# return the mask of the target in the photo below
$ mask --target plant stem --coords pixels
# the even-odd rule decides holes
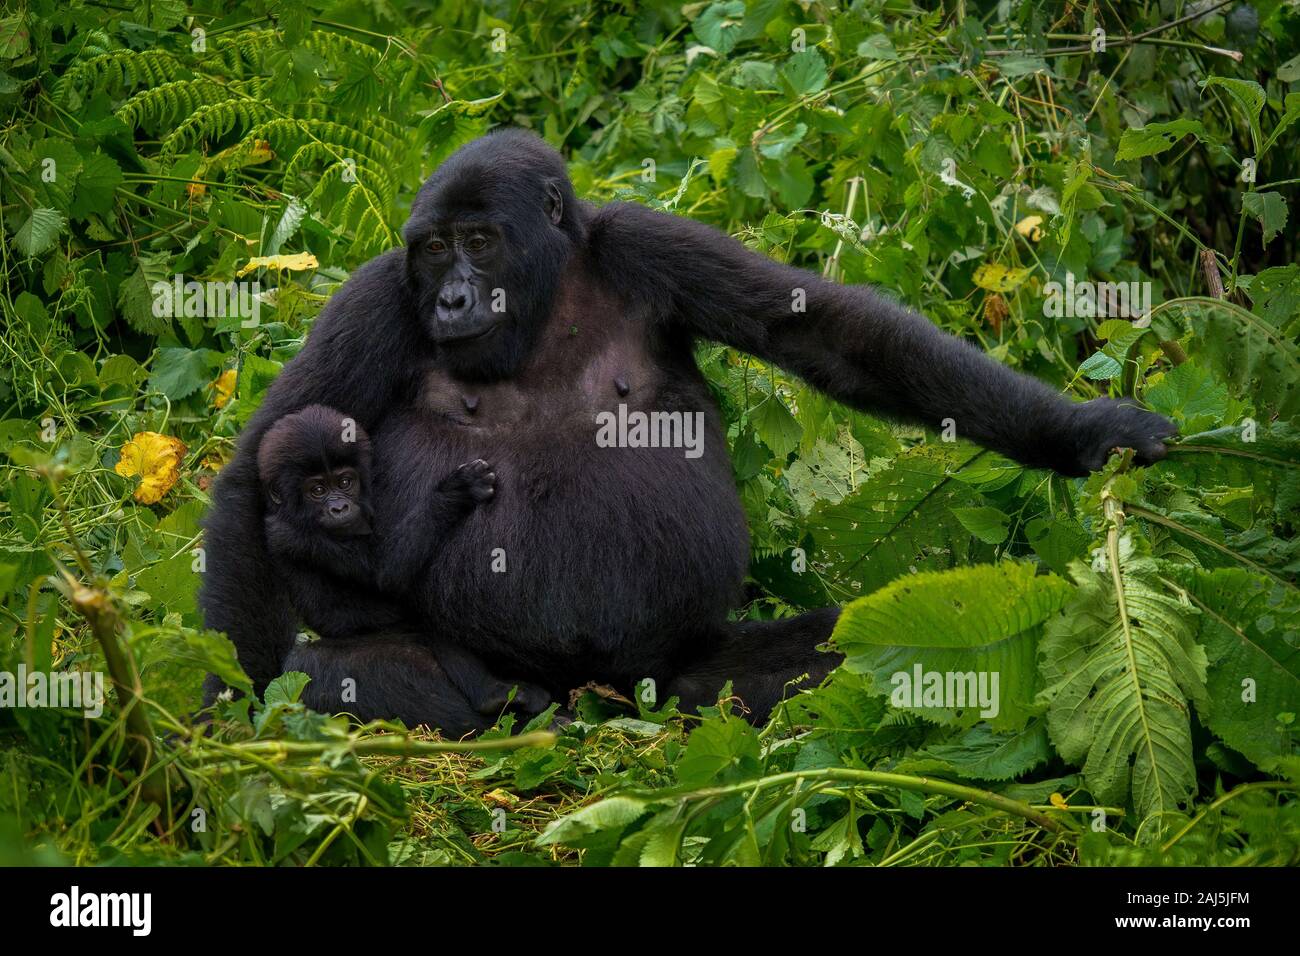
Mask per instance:
[[[548,731],[538,731],[518,736],[498,739],[455,742],[440,742],[413,740],[401,735],[389,735],[352,739],[345,742],[264,740],[231,744],[224,747],[220,758],[248,756],[275,759],[313,758],[342,750],[359,757],[374,756],[418,757],[449,753],[473,753],[512,750],[527,747],[547,748],[554,744],[556,736]]]
[[[846,768],[823,768],[800,771],[790,771],[736,784],[698,790],[679,796],[685,800],[707,800],[792,783],[816,780],[829,780],[861,785],[886,787],[915,792],[940,794],[987,806],[1026,819],[1051,832],[1060,833],[1063,829],[1061,824],[1046,814],[1025,803],[988,791],[943,780],[893,773]]]

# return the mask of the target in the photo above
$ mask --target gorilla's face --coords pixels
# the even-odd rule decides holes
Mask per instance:
[[[423,246],[408,253],[417,263],[417,272],[424,291],[420,319],[427,334],[439,346],[451,351],[461,352],[490,347],[489,339],[507,322],[507,291],[499,282],[502,272],[503,235],[491,222],[453,221],[435,224]]]
[[[509,129],[472,142],[449,157],[421,188],[404,231],[407,251],[407,279],[411,289],[414,318],[437,348],[439,364],[463,379],[493,380],[514,375],[528,356],[548,316],[566,263],[584,231],[582,214],[560,156],[532,134]]]

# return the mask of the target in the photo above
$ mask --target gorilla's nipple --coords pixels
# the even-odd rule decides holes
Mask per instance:
[[[470,414],[475,414],[479,405],[479,396],[462,396],[462,401],[466,410]]]
[[[626,397],[630,391],[630,387],[625,378],[619,377],[614,378],[614,384],[619,396],[622,397]]]

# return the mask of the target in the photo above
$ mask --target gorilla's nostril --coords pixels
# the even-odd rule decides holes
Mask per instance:
[[[350,509],[349,503],[345,502],[331,503],[329,507],[330,514],[336,517],[340,517],[347,514]]]

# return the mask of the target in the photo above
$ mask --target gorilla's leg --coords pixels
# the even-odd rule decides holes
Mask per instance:
[[[843,658],[842,654],[817,651],[817,646],[828,640],[840,613],[840,608],[830,607],[807,612],[792,618],[770,621],[744,621],[725,625],[721,641],[705,657],[686,666],[668,685],[667,695],[680,697],[679,709],[689,714],[699,706],[715,704],[718,692],[728,679],[732,681],[734,694],[741,699],[748,710],[748,719],[756,723],[765,723],[775,705],[799,689],[815,687]],[[790,683],[805,674],[809,675],[797,683]]]
[[[450,681],[434,654],[412,635],[384,635],[356,638],[324,639],[308,644],[295,644],[284,661],[284,671],[300,671],[312,677],[301,698],[309,708],[324,713],[347,712],[363,722],[378,719],[396,719],[411,727],[423,724],[440,730],[445,736],[456,738],[491,727],[494,718],[478,713]]]
[[[512,706],[523,714],[532,715],[544,711],[551,701],[551,694],[540,686],[523,681],[498,678],[490,672],[480,657],[453,641],[433,638],[430,646],[442,670],[450,681],[461,693],[471,707],[480,714],[495,716],[505,710],[512,688],[517,690]]]

